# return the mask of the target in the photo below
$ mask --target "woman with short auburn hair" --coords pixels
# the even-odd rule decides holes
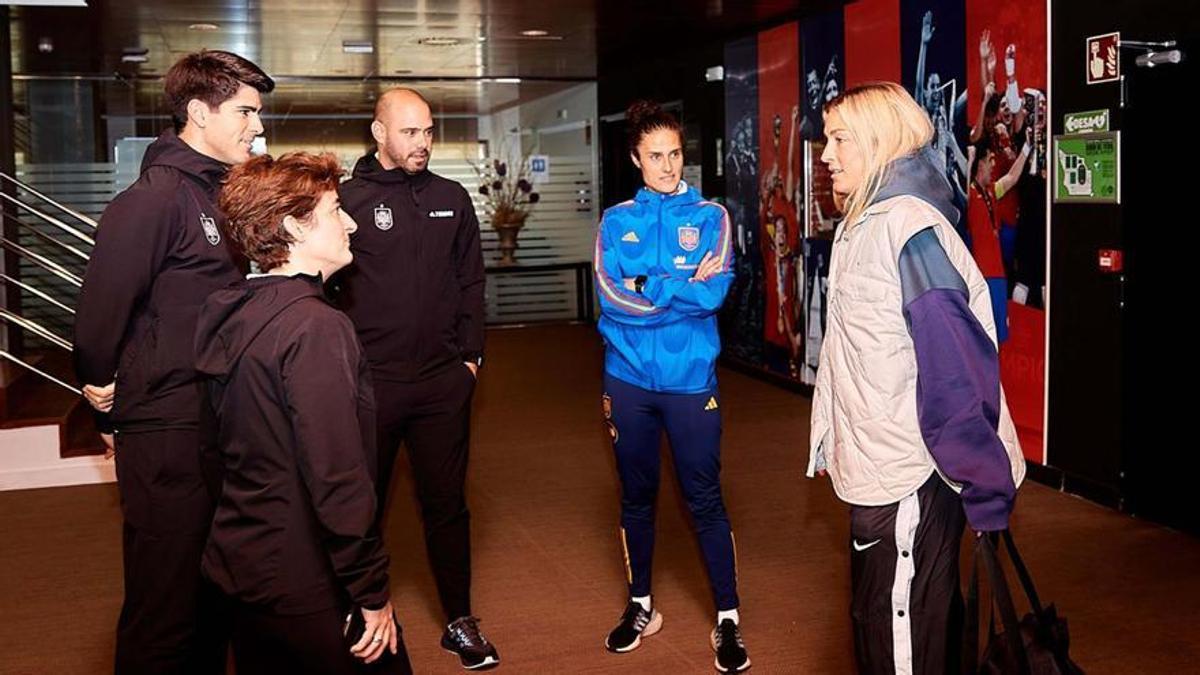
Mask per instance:
[[[226,474],[201,570],[229,598],[235,659],[239,673],[411,673],[389,597],[388,557],[374,522],[374,401],[367,366],[350,320],[326,301],[321,283],[352,260],[348,238],[356,224],[341,210],[336,191],[342,172],[334,156],[291,152],[276,159],[263,155],[232,169],[218,201],[228,220],[228,235],[262,272],[210,295],[201,313],[196,336],[197,368],[205,376],[218,423],[217,449]]]

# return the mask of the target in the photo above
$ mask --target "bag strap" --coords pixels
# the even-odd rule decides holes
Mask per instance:
[[[979,669],[978,653],[979,643],[979,576],[978,571],[979,563],[977,554],[972,553],[971,572],[967,588],[965,607],[961,673],[975,675]]]
[[[1008,584],[998,562],[994,546],[989,536],[979,536],[976,546],[977,557],[981,557],[988,574],[993,596],[993,602],[999,611],[1006,636],[1006,643],[1022,675],[1030,675],[1031,669]]]
[[[1063,644],[1051,634],[1053,626],[1046,624],[1040,599],[1036,591],[1032,578],[1019,553],[1010,530],[1005,529],[1002,534],[1008,553],[1033,610],[1033,617],[1037,631],[1051,642],[1051,652],[1061,673],[1071,673],[1076,671],[1070,661]]]
[[[1010,530],[1006,529],[1002,534],[1006,549],[1032,608],[1036,619],[1040,622],[1042,616],[1043,608],[1038,595],[1031,576],[1018,551]]]
[[[980,599],[979,568],[982,564],[979,553],[975,550],[972,554],[971,570],[965,601],[964,632],[964,643],[962,651],[962,673],[969,673],[973,675],[979,671]],[[995,635],[995,615],[994,604],[989,598],[988,605],[988,633],[989,639]]]

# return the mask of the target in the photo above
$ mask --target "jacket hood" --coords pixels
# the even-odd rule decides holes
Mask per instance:
[[[321,277],[304,275],[289,276],[263,275],[240,281],[210,295],[203,307],[198,319],[195,343],[197,358],[196,368],[201,373],[223,379],[232,371],[245,351],[267,325],[277,316],[295,302],[310,297],[325,299]]]

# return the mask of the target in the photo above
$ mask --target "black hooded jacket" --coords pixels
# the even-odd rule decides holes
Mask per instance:
[[[193,349],[196,318],[207,295],[242,278],[223,233],[224,221],[214,202],[228,166],[189,147],[171,131],[165,132],[146,150],[139,179],[114,199],[103,213],[78,303],[74,333],[76,371],[81,383],[104,386],[116,379],[116,393],[111,416],[98,416],[100,430],[131,431],[197,428],[201,412]]]
[[[484,271],[478,222],[470,197],[461,185],[426,170],[412,176],[399,169],[385,170],[373,154],[359,159],[351,179],[338,188],[342,206],[359,227],[350,239],[355,262],[334,278],[338,303],[354,323],[376,380],[409,382],[425,379],[463,362],[478,362],[482,359],[484,336]]]
[[[203,573],[228,595],[276,614],[303,614],[352,603],[374,609],[388,600],[388,558],[375,525],[375,407],[369,373],[350,321],[324,299],[320,277],[255,276],[211,295],[201,313],[196,334],[196,369],[205,376],[217,421],[217,445],[225,477],[202,563]]]

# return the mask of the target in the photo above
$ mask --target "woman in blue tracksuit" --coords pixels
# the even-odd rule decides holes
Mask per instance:
[[[606,345],[603,411],[612,439],[622,486],[621,536],[625,551],[630,600],[618,626],[607,636],[606,647],[613,652],[629,652],[662,627],[662,616],[652,604],[650,582],[655,530],[654,517],[660,470],[659,441],[664,428],[669,438],[679,483],[688,503],[708,572],[719,615],[711,639],[720,672],[739,672],[751,666],[739,633],[734,540],[722,499],[719,479],[721,416],[714,365],[720,350],[716,316],[732,281],[733,250],[730,218],[722,206],[706,200],[680,179],[683,162],[683,130],[678,120],[655,104],[639,100],[626,111],[631,157],[646,184],[633,199],[610,208],[603,215],[595,249],[595,267],[602,311],[599,328]]]

